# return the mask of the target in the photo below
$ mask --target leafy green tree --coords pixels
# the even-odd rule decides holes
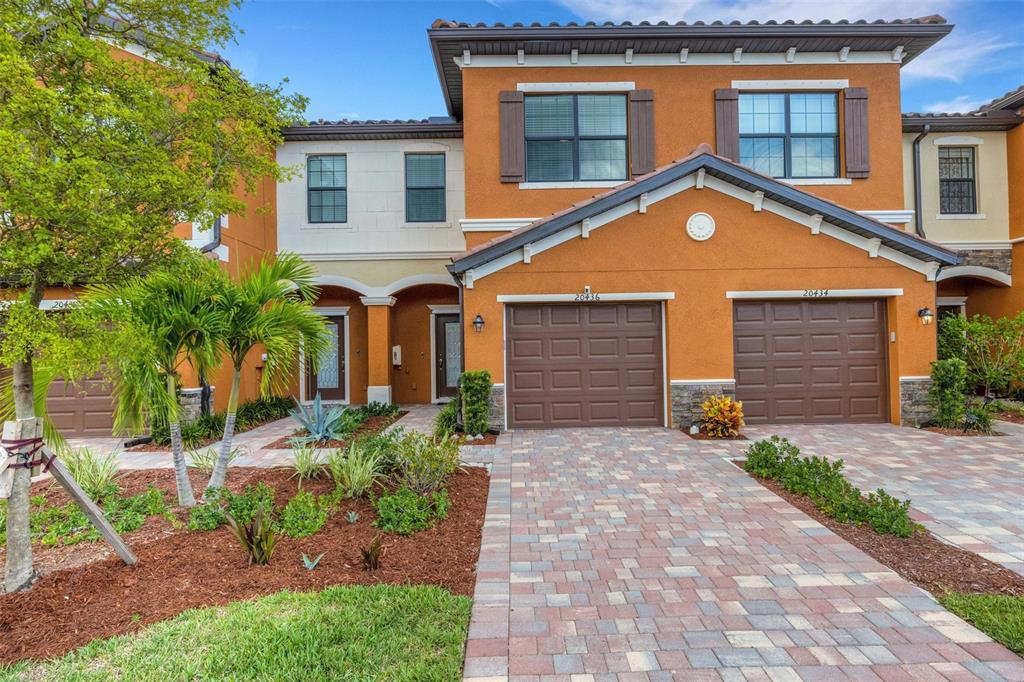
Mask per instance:
[[[296,255],[285,253],[272,260],[265,260],[238,281],[222,280],[216,300],[218,309],[224,318],[223,345],[234,368],[220,452],[207,487],[207,493],[223,486],[233,438],[242,366],[249,353],[260,344],[266,355],[260,390],[267,396],[275,389],[285,388],[298,364],[300,350],[314,363],[326,349],[329,341],[324,319],[311,305],[320,291],[314,284],[315,270]]]
[[[949,348],[954,357],[962,358],[966,362],[968,386],[983,389],[985,397],[990,397],[995,393],[1005,393],[1012,384],[1024,383],[1024,310],[1013,317],[1003,317],[994,319],[986,315],[975,315],[969,318],[961,315],[948,317],[941,321],[940,333],[949,340],[940,344],[940,349]]]
[[[195,506],[195,499],[188,476],[180,427],[180,408],[177,396],[181,369],[187,363],[202,373],[217,365],[225,330],[225,315],[217,300],[218,292],[224,289],[225,275],[216,263],[193,253],[178,263],[118,285],[91,285],[83,297],[85,307],[97,311],[99,317],[109,326],[134,329],[147,343],[139,349],[108,360],[115,375],[115,429],[120,430],[136,430],[144,423],[159,419],[169,425],[179,505],[186,507]]]
[[[37,310],[47,288],[95,282],[113,283],[149,269],[180,252],[171,232],[176,224],[245,210],[235,191],[241,186],[253,191],[260,180],[283,175],[270,152],[280,140],[280,127],[296,121],[305,101],[301,97],[284,95],[281,88],[248,84],[225,63],[201,49],[228,43],[235,34],[227,13],[234,0],[116,0],[6,0],[0,4],[0,254],[0,284],[9,294],[0,312],[0,362],[12,368],[11,399],[17,419],[36,416],[34,363],[44,363],[54,344],[44,345],[61,331]],[[18,468],[9,502],[5,585],[8,592],[27,588],[33,576],[28,514],[29,472]],[[141,48],[149,58],[134,58],[121,48]]]

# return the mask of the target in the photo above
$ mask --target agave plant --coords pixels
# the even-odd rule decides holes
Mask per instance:
[[[293,440],[300,443],[312,443],[329,441],[337,438],[343,431],[344,412],[336,408],[326,408],[322,405],[321,396],[317,393],[312,404],[308,409],[299,402],[290,415],[307,431],[305,435],[296,436]]]

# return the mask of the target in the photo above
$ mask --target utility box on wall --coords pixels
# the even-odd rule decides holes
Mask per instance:
[[[402,350],[400,345],[396,345],[391,348],[392,361],[393,366],[400,366],[402,363]]]

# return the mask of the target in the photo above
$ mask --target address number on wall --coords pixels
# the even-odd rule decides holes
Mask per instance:
[[[575,302],[594,302],[600,300],[600,295],[596,293],[592,293],[588,291],[583,292],[575,294]]]
[[[802,297],[813,298],[819,298],[828,297],[831,291],[827,289],[805,289]]]

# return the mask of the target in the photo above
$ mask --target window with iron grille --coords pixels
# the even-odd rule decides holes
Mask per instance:
[[[443,222],[446,218],[445,189],[445,155],[441,153],[410,153],[405,156],[406,211],[406,222]]]
[[[763,174],[783,178],[829,178],[838,176],[839,147],[837,101],[836,93],[740,93],[739,101],[740,162]]]
[[[975,147],[963,147],[941,146],[938,151],[939,166],[940,214],[976,214],[977,204],[975,174]]]
[[[559,94],[555,95],[534,95],[525,97],[526,181],[532,182],[627,180],[628,176],[626,141],[627,137],[627,100],[624,94]]]
[[[313,223],[345,223],[347,219],[347,158],[343,155],[333,155],[329,156],[311,156],[307,158],[307,204],[308,222]]]

